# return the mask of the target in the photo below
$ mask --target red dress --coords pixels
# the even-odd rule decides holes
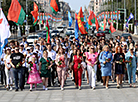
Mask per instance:
[[[77,55],[74,55],[74,63],[73,72],[74,70],[75,81],[76,85],[82,86],[81,85],[81,79],[82,73],[82,69],[80,65],[81,64],[82,60],[82,56],[79,56],[77,59]],[[80,69],[79,67],[80,66]]]

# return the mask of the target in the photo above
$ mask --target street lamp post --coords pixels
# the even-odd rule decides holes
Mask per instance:
[[[28,34],[28,0],[26,0],[26,34]]]
[[[125,4],[125,0],[124,1],[124,29],[125,27],[125,23],[126,15]]]
[[[134,25],[134,34],[137,35],[137,27],[138,26]],[[135,21],[137,19],[136,12],[136,0],[135,1]]]
[[[117,23],[116,30],[118,30],[118,0],[117,1]]]

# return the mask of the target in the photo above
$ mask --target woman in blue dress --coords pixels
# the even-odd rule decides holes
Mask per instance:
[[[109,52],[109,48],[108,45],[106,45],[103,47],[103,51],[100,53],[99,60],[101,64],[101,69],[103,82],[104,87],[106,83],[106,88],[107,90],[108,88],[109,76],[111,76],[111,70],[112,66],[111,62],[113,61],[112,54],[113,53]],[[105,81],[106,79],[106,82]]]
[[[135,83],[136,79],[135,75],[136,71],[136,57],[134,51],[133,52],[134,48],[133,45],[130,44],[129,49],[130,50],[126,53],[125,58],[127,64],[127,68],[128,76],[130,87],[132,86],[131,76],[133,76],[133,82],[134,86],[132,87],[135,87]]]

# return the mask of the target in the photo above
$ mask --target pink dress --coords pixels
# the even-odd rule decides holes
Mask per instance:
[[[29,76],[27,82],[29,84],[42,83],[42,81],[36,67],[36,64],[33,64],[33,67],[31,67],[32,71],[30,73],[29,71]]]

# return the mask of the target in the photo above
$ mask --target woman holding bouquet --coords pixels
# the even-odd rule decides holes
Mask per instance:
[[[77,89],[78,87],[79,85],[79,90],[81,90],[81,84],[82,70],[83,72],[81,62],[82,62],[82,58],[80,49],[78,49],[77,52],[77,54],[73,56],[73,59],[74,67],[73,67],[75,79],[75,85]]]
[[[6,55],[4,57],[5,70],[6,78],[7,85],[6,88],[8,92],[9,88],[9,83],[10,85],[10,92],[12,90],[13,82],[13,73],[12,68],[10,64],[10,60],[11,50],[9,46],[7,49],[6,47]]]
[[[103,51],[100,53],[99,60],[101,64],[101,69],[103,82],[104,87],[105,85],[106,84],[106,88],[107,90],[108,88],[109,76],[111,76],[111,72],[112,64],[111,65],[112,59],[112,54],[113,53],[109,52],[109,48],[108,45],[106,45],[103,47]],[[106,79],[106,83],[105,84],[105,81]]]
[[[121,85],[122,88],[122,83],[124,71],[125,65],[125,56],[123,52],[122,54],[122,49],[119,45],[117,48],[116,46],[116,52],[114,56],[114,60],[113,60],[115,63],[115,71],[117,83],[117,87],[118,89]],[[119,84],[120,81],[120,86]],[[119,76],[120,76],[120,77],[119,78]]]
[[[125,58],[127,64],[127,68],[128,76],[130,87],[132,86],[131,75],[133,76],[133,82],[134,86],[132,87],[135,87],[135,83],[136,77],[135,78],[136,68],[136,57],[134,51],[133,53],[134,48],[133,45],[130,44],[129,49],[130,50],[126,53]]]
[[[43,83],[43,88],[44,90],[48,90],[47,86],[48,84],[48,78],[50,78],[51,72],[50,67],[51,69],[52,63],[52,61],[50,57],[48,57],[48,52],[46,51],[43,52],[43,56],[40,60],[39,67],[40,78],[41,76]]]
[[[56,58],[55,62],[57,66],[57,69],[58,77],[61,87],[62,92],[64,89],[65,75],[66,70],[65,59],[66,58],[64,52],[63,48],[61,47],[60,47],[56,56]]]
[[[85,53],[86,55],[86,60],[88,73],[89,77],[88,76],[89,79],[89,83],[91,89],[92,87],[94,91],[95,87],[95,82],[96,78],[97,64],[97,60],[98,54],[99,53],[95,52],[95,47],[94,46],[90,46],[89,51],[90,52]]]

